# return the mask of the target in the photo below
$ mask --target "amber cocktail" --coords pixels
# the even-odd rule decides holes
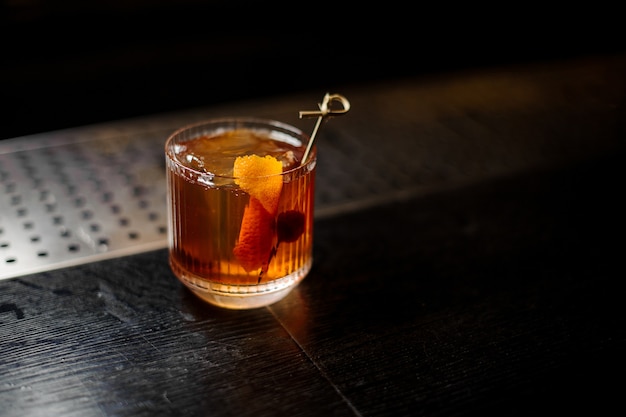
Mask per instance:
[[[306,159],[302,161],[309,137],[297,128],[276,121],[250,118],[229,118],[212,120],[181,128],[167,139],[165,147],[168,195],[169,239],[169,256],[171,269],[180,281],[205,301],[225,308],[240,309],[261,307],[282,299],[309,273],[312,262],[314,194],[316,150],[313,145]]]

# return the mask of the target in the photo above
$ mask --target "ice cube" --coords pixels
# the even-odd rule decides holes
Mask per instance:
[[[187,166],[192,169],[203,172],[204,170],[205,165],[202,157],[199,157],[194,154],[190,153],[185,155],[186,166]]]
[[[293,168],[298,162],[293,151],[289,150],[281,154],[277,155],[276,154],[276,159],[282,162],[283,168],[283,170],[287,170]]]

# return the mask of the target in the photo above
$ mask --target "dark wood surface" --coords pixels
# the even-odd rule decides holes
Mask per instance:
[[[353,111],[326,130],[333,140],[404,146],[422,175],[392,197],[345,206],[318,215],[315,232],[315,263],[310,275],[287,298],[267,308],[244,311],[223,310],[203,304],[177,282],[168,267],[166,249],[0,281],[0,415],[119,416],[187,415],[236,416],[391,416],[529,415],[580,412],[602,415],[620,408],[623,386],[625,327],[622,299],[625,204],[623,200],[626,127],[626,59],[619,56],[471,74],[461,73],[442,80],[421,78],[341,91],[353,99]],[[287,97],[272,103],[267,112],[300,105],[301,97]],[[352,168],[368,165],[368,161],[356,159]]]

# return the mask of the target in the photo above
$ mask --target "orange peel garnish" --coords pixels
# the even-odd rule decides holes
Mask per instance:
[[[267,263],[272,249],[274,238],[274,216],[267,212],[259,200],[251,196],[249,205],[245,209],[238,240],[233,250],[234,255],[235,255],[243,268],[248,272],[256,270],[263,266],[266,261]]]
[[[283,183],[282,172],[282,163],[272,156],[261,157],[257,155],[238,156],[234,163],[233,174],[239,187],[250,195],[250,201],[244,212],[238,239],[233,251],[243,268],[248,272],[253,271],[265,266],[269,261],[275,238],[275,219]]]
[[[243,190],[261,202],[263,206],[269,213],[273,214],[277,211],[281,190],[282,192],[283,179],[281,175],[283,169],[282,162],[269,155],[263,157],[256,155],[238,156],[234,162],[233,175],[235,178],[235,183]]]

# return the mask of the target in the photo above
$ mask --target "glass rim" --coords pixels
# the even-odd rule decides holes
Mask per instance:
[[[211,118],[188,124],[178,128],[167,137],[164,144],[165,154],[168,160],[173,162],[178,167],[197,175],[210,175],[216,178],[227,179],[251,178],[258,179],[269,178],[288,175],[306,169],[316,162],[317,156],[317,145],[313,144],[306,163],[301,163],[287,170],[277,174],[249,177],[237,177],[230,175],[224,175],[216,174],[207,170],[203,171],[188,166],[182,163],[173,153],[171,144],[176,138],[184,133],[200,127],[230,123],[241,123],[262,125],[282,131],[289,134],[302,142],[302,146],[306,147],[310,136],[298,128],[287,123],[268,118],[253,117],[245,116],[234,116],[230,117],[221,117]],[[197,135],[189,135],[188,141],[202,135],[199,131]]]

